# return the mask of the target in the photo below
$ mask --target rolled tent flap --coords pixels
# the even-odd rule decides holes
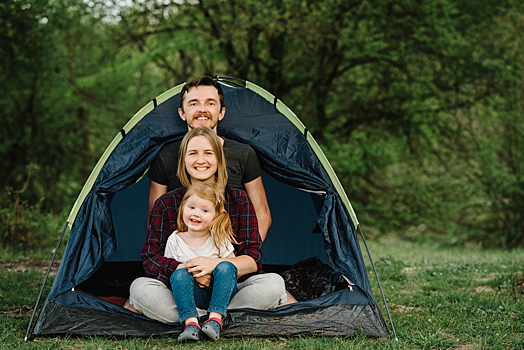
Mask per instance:
[[[357,238],[356,229],[351,220],[337,192],[328,191],[321,214],[316,219],[321,229],[325,243],[325,251],[331,266],[364,291],[370,300],[373,300],[373,296]]]

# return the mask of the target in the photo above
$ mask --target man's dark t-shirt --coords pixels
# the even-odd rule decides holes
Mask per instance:
[[[244,184],[252,181],[262,175],[260,164],[255,152],[249,145],[224,138],[224,143],[223,147],[228,175],[228,180],[227,184],[235,188],[244,190]],[[151,164],[148,173],[148,177],[153,181],[163,185],[167,185],[167,192],[177,189],[182,186],[177,175],[179,150],[181,141],[177,141],[163,146]]]

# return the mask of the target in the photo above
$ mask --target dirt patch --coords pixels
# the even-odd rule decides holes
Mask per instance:
[[[494,292],[494,289],[491,288],[486,286],[478,286],[477,288],[476,286],[475,293],[477,294],[481,293],[485,293]]]
[[[23,319],[31,317],[33,312],[34,307],[29,307],[23,306],[25,307],[17,308],[12,308],[8,309],[0,310],[0,314],[3,315],[10,316],[14,318],[23,318]]]
[[[515,282],[515,286],[514,287],[515,293],[520,294],[524,294],[524,279],[520,279]]]
[[[481,278],[476,278],[475,280],[479,282],[487,282],[492,280],[496,278],[497,276],[497,274],[495,273],[490,273],[487,277]]]
[[[420,309],[418,308],[401,305],[393,304],[390,303],[389,306],[393,313],[411,313],[414,311],[419,311]]]
[[[47,271],[52,260],[31,260],[33,261],[14,262],[4,263],[0,263],[0,270],[9,272],[13,272],[22,273],[28,270],[32,269],[36,269],[44,275]],[[50,275],[55,275],[60,264],[60,260],[55,260],[51,268]]]

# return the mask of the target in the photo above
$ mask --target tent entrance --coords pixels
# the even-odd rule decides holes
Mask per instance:
[[[304,261],[297,263],[303,267],[296,268],[289,265],[263,265],[263,271],[277,273],[281,274],[290,284],[292,295],[298,297],[299,301],[307,301],[330,293],[325,293],[329,288],[331,293],[345,288],[349,288],[349,284],[340,276],[336,276],[330,268],[326,265],[324,266],[319,260],[315,261],[309,258],[310,262],[309,266],[304,266]],[[142,262],[135,261],[133,262],[106,262],[89,279],[78,285],[75,289],[116,304],[120,306],[124,300],[129,298],[129,288],[132,282],[137,278],[146,276],[143,269]],[[315,284],[316,291],[312,289]]]
[[[146,277],[143,268],[141,261],[136,261],[132,262],[106,262],[87,280],[77,286],[76,289],[83,291],[98,297],[117,297],[127,299],[129,296],[129,288],[133,280],[140,277]]]

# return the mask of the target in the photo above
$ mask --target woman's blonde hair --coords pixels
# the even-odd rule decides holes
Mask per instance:
[[[196,195],[201,198],[212,202],[215,210],[214,218],[211,223],[209,229],[215,245],[219,250],[221,246],[226,246],[226,241],[228,240],[235,244],[238,244],[234,236],[229,215],[224,208],[225,198],[223,192],[219,190],[218,186],[215,184],[198,183],[190,186],[183,198],[179,207],[177,222],[177,230],[180,232],[187,232],[188,228],[183,219],[183,213],[184,207],[187,201],[192,195]]]
[[[225,158],[222,145],[219,138],[213,130],[206,126],[196,128],[192,129],[187,133],[183,139],[179,150],[178,169],[177,173],[181,183],[184,187],[189,188],[191,184],[190,176],[186,169],[185,160],[188,148],[188,144],[191,139],[198,136],[203,136],[207,138],[211,145],[217,161],[217,170],[215,174],[215,181],[218,187],[224,192],[228,177],[227,172]]]

